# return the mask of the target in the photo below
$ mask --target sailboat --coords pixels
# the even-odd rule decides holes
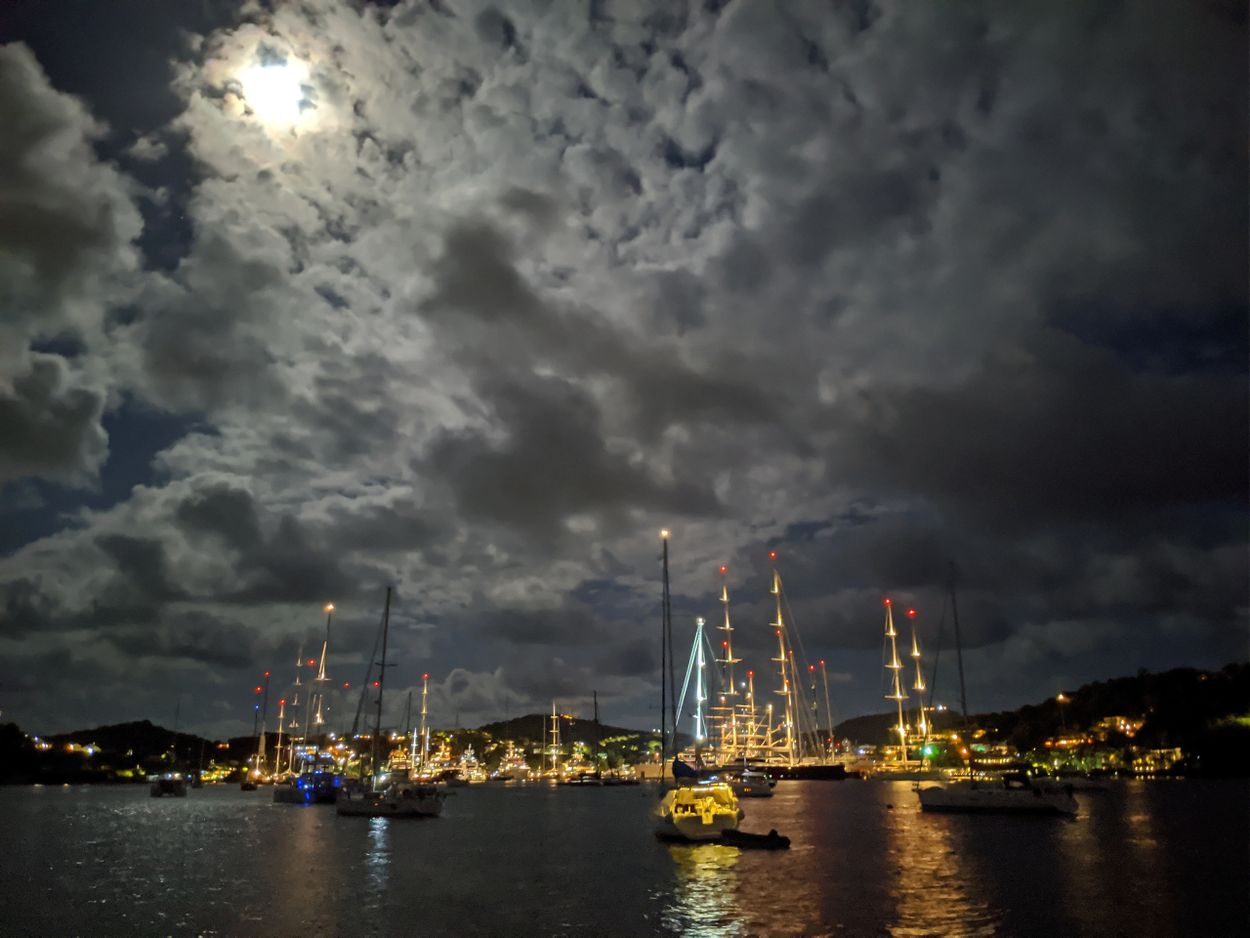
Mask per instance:
[[[322,610],[326,613],[325,637],[317,665],[319,669],[307,688],[303,733],[304,761],[299,774],[293,774],[295,746],[294,736],[290,740],[290,771],[273,787],[273,803],[294,804],[335,804],[343,783],[343,776],[337,772],[322,769],[309,731],[310,727],[324,725],[325,690],[315,691],[316,685],[326,686],[330,680],[327,674],[327,658],[334,603],[327,603]],[[280,769],[286,702],[285,697],[279,701],[278,753],[275,764],[275,775]],[[313,666],[313,659],[303,660],[303,646],[296,664],[295,695],[293,706],[297,705],[300,682],[300,670],[306,665]],[[297,725],[293,719],[291,726]]]
[[[736,831],[743,815],[733,788],[727,783],[719,781],[699,782],[697,771],[684,763],[674,754],[673,763],[674,787],[666,789],[661,777],[661,798],[655,814],[656,834],[661,838],[695,842],[716,840]],[[667,717],[663,712],[670,676],[672,638],[671,599],[669,579],[668,548],[669,530],[660,531],[662,543],[662,704],[661,765],[667,760]],[[676,749],[676,706],[673,710],[674,751]]]
[[[149,793],[151,797],[187,797],[187,781],[185,776],[181,771],[177,771],[178,761],[178,731],[180,711],[180,697],[176,703],[173,734],[172,732],[170,756],[171,770],[148,777],[149,787]]]
[[[1070,788],[1044,787],[1022,773],[986,780],[976,779],[971,753],[969,749],[969,777],[927,787],[917,785],[916,789],[922,811],[953,813],[996,813],[1050,815],[1074,817],[1080,808]],[[953,563],[949,586],[957,655],[963,723],[966,733],[968,717],[960,632],[955,591],[955,573]]]
[[[433,785],[416,781],[408,776],[396,777],[386,772],[379,772],[378,747],[381,741],[381,726],[386,668],[387,643],[392,589],[387,587],[381,634],[381,659],[378,666],[376,713],[374,731],[371,739],[373,787],[369,789],[354,790],[349,787],[340,791],[336,804],[336,811],[341,816],[374,817],[435,817],[440,816],[446,793]]]

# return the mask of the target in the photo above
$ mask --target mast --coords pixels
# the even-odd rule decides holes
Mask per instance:
[[[898,657],[896,643],[897,634],[892,617],[892,601],[888,597],[883,600],[886,610],[885,636],[888,641],[890,659],[884,667],[891,676],[891,691],[884,698],[896,701],[898,722],[895,729],[899,736],[901,762],[906,762],[906,728],[903,709],[903,703],[907,696],[901,685],[901,673],[903,666]]]
[[[670,612],[670,594],[668,548],[669,529],[661,529],[660,534],[662,545],[661,671],[661,767],[660,780],[663,784],[667,764],[668,690],[668,680],[671,673],[670,652],[671,641]],[[674,719],[674,732],[676,728]]]
[[[771,591],[775,599],[775,620],[770,626],[775,630],[778,643],[778,657],[772,660],[778,663],[781,685],[775,692],[784,698],[785,751],[789,764],[793,765],[795,760],[794,714],[792,708],[792,685],[789,675],[791,659],[787,653],[784,629],[780,577],[775,565],[777,555],[776,551],[769,551],[769,558],[773,563],[773,582]]]
[[[927,689],[923,677],[921,658],[921,654],[918,644],[918,636],[916,624],[917,611],[913,608],[909,608],[907,612],[911,625],[912,650],[911,654],[915,670],[915,678],[912,689],[917,695],[918,704],[916,729],[926,742],[928,738],[928,726],[924,702],[924,693]]]
[[[827,734],[827,744],[831,759],[836,749],[834,742],[833,724],[830,700],[828,680],[825,661],[822,658],[819,663],[824,689],[824,693],[826,708]]]
[[[966,689],[962,656],[962,645],[959,624],[956,595],[957,566],[951,561],[949,572],[949,582],[957,655],[957,666],[959,675],[961,708],[964,734],[966,739],[968,730],[968,712],[966,698]],[[968,740],[968,749],[969,755],[968,762],[970,773],[973,769],[971,740]]]
[[[597,700],[597,690],[592,690],[593,712],[593,719],[595,730],[594,764],[596,773],[600,772],[599,760],[599,756],[601,744],[601,730],[599,720],[599,710]]]
[[[697,665],[695,691],[696,696],[695,725],[695,745],[697,754],[699,745],[704,741],[706,734],[704,711],[704,703],[707,697],[706,691],[704,650],[703,648],[705,620],[700,616],[696,621],[695,646]]]
[[[732,754],[736,754],[738,747],[737,704],[735,699],[738,695],[734,666],[742,660],[734,656],[732,641],[732,628],[730,614],[730,603],[727,585],[727,565],[722,564],[719,568],[722,579],[721,601],[723,606],[723,625],[720,627],[725,636],[722,642],[723,658],[717,660],[724,667],[727,678],[727,690],[723,693],[722,705],[727,701],[730,720],[729,748]],[[724,726],[722,721],[721,731],[722,747],[724,749]]]
[[[428,684],[429,676],[427,672],[422,674],[423,686],[421,699],[420,722],[420,733],[422,740],[422,744],[420,765],[423,771],[428,761],[429,745],[429,733],[427,719]]]
[[[285,728],[285,712],[286,698],[280,698],[279,703],[279,723],[275,756],[274,776],[280,775],[282,770],[281,763],[283,744],[283,735]]]
[[[749,717],[750,723],[747,747],[747,755],[753,755],[753,745],[757,737],[757,730],[758,726],[754,688],[754,670],[748,670],[747,675],[748,680],[747,689],[747,702],[749,710]]]
[[[551,769],[554,773],[558,767],[558,762],[560,742],[560,735],[557,711],[556,707],[556,703],[553,699],[552,703],[550,737]]]
[[[408,741],[409,751],[409,771],[411,772],[413,764],[413,759],[416,749],[416,736],[412,733],[411,724],[412,700],[412,690],[410,689],[407,694],[407,698],[405,712],[403,737]]]
[[[388,586],[386,592],[382,633],[382,645],[381,660],[379,665],[378,688],[374,734],[371,740],[371,771],[376,775],[377,767],[377,747],[380,736],[383,702],[387,646],[389,626],[389,610],[392,592],[392,588]]]
[[[262,774],[266,755],[266,741],[267,707],[271,671],[264,671],[264,679],[262,705],[260,723],[260,733],[258,739],[255,768],[258,774]]]

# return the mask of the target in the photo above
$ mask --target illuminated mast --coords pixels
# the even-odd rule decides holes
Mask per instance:
[[[671,682],[671,613],[668,550],[669,529],[661,529],[660,534],[662,545],[661,674],[661,744],[660,761],[661,765],[660,780],[663,784],[666,769],[668,716],[666,712],[671,694],[669,686]],[[673,724],[674,734],[674,745],[676,740],[676,721],[674,712]]]
[[[921,660],[921,654],[918,644],[918,637],[916,625],[916,612],[915,608],[908,608],[907,613],[911,623],[912,650],[911,655],[914,661],[915,673],[915,679],[912,689],[917,693],[918,705],[916,730],[927,742],[928,736],[928,725],[924,705],[924,692],[926,688],[923,678]]]
[[[282,771],[282,767],[281,763],[283,744],[283,735],[285,728],[285,712],[286,698],[281,698],[279,702],[280,708],[275,760],[274,775],[280,775]]]
[[[738,747],[737,704],[735,699],[738,694],[734,666],[742,660],[734,657],[732,642],[733,629],[731,624],[729,598],[727,586],[727,566],[722,564],[719,568],[722,580],[721,602],[723,606],[723,625],[719,628],[726,634],[721,646],[725,657],[717,660],[727,671],[727,689],[723,696],[727,699],[730,722],[730,749],[735,755]],[[722,724],[721,736],[723,745],[724,729]]]
[[[550,737],[551,770],[554,772],[558,769],[558,760],[560,752],[560,732],[556,707],[556,703],[553,699],[552,705]]]
[[[301,686],[301,674],[304,666],[303,651],[303,643],[300,643],[297,654],[295,679],[293,685],[294,689],[292,701],[292,705],[295,709],[292,721],[288,728],[290,732],[288,764],[288,770],[294,774],[296,738],[295,730],[303,728],[298,719],[299,694]]]
[[[819,663],[824,689],[826,708],[827,731],[828,735],[827,740],[829,755],[833,756],[836,747],[834,743],[833,724],[830,700],[828,680],[825,662],[822,658]]]
[[[747,670],[747,702],[750,724],[748,741],[746,747],[748,756],[754,755],[754,744],[757,737],[758,727],[754,689],[754,670]]]
[[[904,718],[903,701],[908,698],[901,685],[901,673],[903,666],[897,655],[896,639],[897,635],[892,616],[892,601],[888,597],[884,601],[886,612],[885,635],[889,642],[890,661],[884,666],[891,675],[891,693],[885,694],[885,699],[895,700],[897,707],[898,723],[895,729],[899,737],[901,761],[906,762],[906,727]]]
[[[327,615],[326,624],[326,632],[320,658],[318,662],[318,672],[313,681],[323,685],[328,683],[329,679],[326,673],[326,662],[332,617],[335,607],[333,603],[328,603],[323,607]],[[324,689],[318,691],[317,698],[316,713],[312,723],[319,728],[325,724],[324,707],[326,694]]]
[[[421,753],[419,765],[420,770],[424,771],[428,760],[429,744],[429,735],[427,719],[428,711],[427,705],[428,697],[428,684],[429,676],[427,672],[422,675],[423,685],[421,701],[419,737],[421,741]],[[410,758],[411,763],[417,766],[416,757],[416,743],[414,737],[412,754]]]
[[[769,551],[769,559],[774,562],[772,592],[775,598],[775,620],[770,626],[775,630],[780,654],[772,660],[778,664],[781,687],[774,692],[784,698],[785,753],[790,765],[795,763],[794,715],[792,705],[792,686],[789,675],[792,660],[787,653],[784,629],[780,577],[775,565],[777,557],[776,551]],[[771,725],[770,727],[770,747],[771,745]]]

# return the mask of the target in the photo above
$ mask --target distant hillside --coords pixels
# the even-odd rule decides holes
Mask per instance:
[[[559,723],[562,743],[578,742],[591,743],[615,737],[625,737],[659,741],[659,733],[611,725],[577,717],[561,717]],[[545,740],[550,727],[550,714],[529,714],[507,720],[490,723],[479,727],[480,731],[489,734],[496,739],[526,739],[536,741]]]
[[[1145,724],[1132,742],[1145,747],[1177,747],[1223,759],[1239,747],[1228,745],[1228,740],[1242,732],[1250,737],[1250,727],[1235,718],[1250,718],[1250,663],[1234,663],[1214,672],[1183,668],[1157,673],[1141,671],[1137,675],[1090,683],[1063,692],[1066,699],[1062,711],[1056,697],[1009,711],[972,714],[969,721],[975,726],[985,728],[992,739],[1010,743],[1022,751],[1036,749],[1047,739],[1068,730],[1085,729],[1107,716],[1145,717]],[[863,744],[889,743],[896,714],[886,712],[849,719],[835,726],[835,736]],[[960,715],[947,711],[936,716],[939,730],[959,726]]]

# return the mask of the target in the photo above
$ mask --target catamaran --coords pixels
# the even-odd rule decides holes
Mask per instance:
[[[969,777],[930,787],[916,787],[921,809],[926,812],[1040,814],[1074,817],[1080,808],[1069,787],[1044,786],[1022,774],[1006,776],[990,780],[977,779],[971,752],[969,748]],[[955,572],[952,564],[950,583],[951,609],[955,635],[964,730],[966,735],[968,717],[960,632],[955,591]]]

